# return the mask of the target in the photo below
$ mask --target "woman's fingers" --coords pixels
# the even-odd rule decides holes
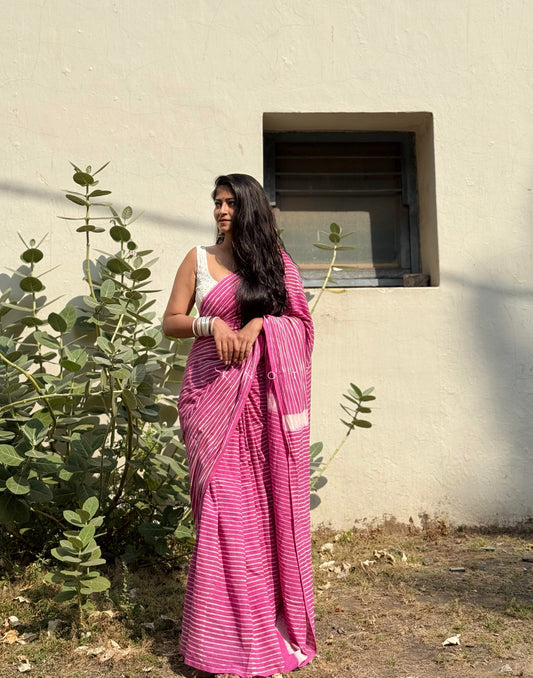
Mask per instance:
[[[236,356],[236,361],[241,362],[249,356],[252,346],[252,341],[245,339],[241,339],[239,343],[239,347]]]

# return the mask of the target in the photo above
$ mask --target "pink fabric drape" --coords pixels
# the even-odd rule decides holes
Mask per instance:
[[[288,301],[287,311],[282,317],[267,316],[249,358],[240,365],[225,366],[218,358],[212,337],[196,339],[189,356],[179,401],[180,420],[188,457],[191,482],[191,498],[197,534],[186,594],[181,644],[186,663],[206,671],[236,673],[241,676],[266,675],[290,670],[309,662],[315,653],[309,514],[309,423],[311,350],[313,343],[313,328],[300,276],[290,257],[283,253]],[[204,298],[200,315],[219,316],[235,329],[241,326],[235,299],[239,278],[232,273],[219,282]]]

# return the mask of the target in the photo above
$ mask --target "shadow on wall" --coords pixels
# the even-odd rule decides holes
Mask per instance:
[[[64,192],[49,188],[37,188],[33,185],[3,180],[0,183],[0,193],[9,194],[23,198],[31,198],[35,200],[48,202],[53,198],[66,204],[64,196]],[[191,229],[191,222],[187,220],[177,218],[161,212],[151,210],[146,212],[139,206],[135,206],[136,213],[142,213],[142,219],[151,222],[166,226],[170,226],[174,228],[187,228]],[[214,238],[215,227],[212,227]]]
[[[479,391],[483,390],[479,403],[480,419],[471,419],[472,429],[484,427],[486,435],[493,435],[494,449],[498,449],[497,458],[493,451],[486,454],[484,449],[472,449],[468,452],[473,466],[490,488],[489,505],[480,509],[497,523],[503,524],[519,522],[533,514],[533,288],[516,287],[490,282],[480,282],[448,273],[443,276],[444,280],[460,286],[468,291],[468,306],[473,344],[470,349],[477,352],[480,358],[476,365],[485,365],[483,374],[470,373],[464,377],[474,385],[477,381]],[[522,514],[510,515],[504,508],[513,503],[524,508]]]

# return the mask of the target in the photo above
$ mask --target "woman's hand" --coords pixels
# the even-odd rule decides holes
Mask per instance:
[[[262,330],[263,322],[262,316],[251,320],[242,328],[236,333],[236,348],[234,352],[234,361],[241,364],[249,355],[256,340]]]
[[[216,317],[213,322],[213,335],[215,342],[218,357],[227,365],[231,364],[234,361],[238,346],[237,341],[237,334],[225,321],[220,318]]]
[[[262,329],[263,321],[262,317],[253,319],[237,332],[233,330],[221,319],[217,317],[213,323],[213,334],[219,359],[224,361],[226,365],[233,363],[242,363],[249,355],[254,343]]]

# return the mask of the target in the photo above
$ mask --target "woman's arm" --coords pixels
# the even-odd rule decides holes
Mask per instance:
[[[192,249],[185,257],[177,272],[169,300],[163,318],[162,328],[164,333],[168,336],[179,338],[194,337],[192,329],[193,318],[188,315],[193,307],[195,300],[196,277],[197,265],[196,249]],[[237,335],[221,318],[215,318],[213,325],[213,331],[218,357],[227,364],[237,360],[237,350],[241,344],[237,340]]]
[[[193,337],[192,326],[193,319],[188,315],[193,307],[195,298],[196,276],[196,270],[197,266],[196,257],[196,251],[194,247],[185,257],[176,274],[173,286],[167,306],[164,313],[162,327],[164,332],[167,336],[179,338]]]

